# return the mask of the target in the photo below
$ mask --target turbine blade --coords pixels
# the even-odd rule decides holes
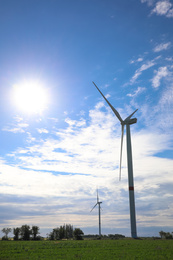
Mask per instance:
[[[99,89],[94,82],[93,83],[103,97],[110,107],[114,113],[120,121],[122,124],[123,122],[123,121],[119,113],[118,112],[110,103],[105,97],[101,91]]]
[[[97,202],[93,208],[92,208],[90,212],[96,207],[98,203]]]
[[[98,188],[97,191],[97,204],[99,201],[98,192]]]
[[[133,113],[124,120],[125,121],[131,118],[138,109],[136,109]]]
[[[122,128],[121,139],[121,144],[120,157],[120,163],[119,176],[119,180],[121,180],[121,172],[122,158],[122,154],[123,144],[124,130],[124,124],[122,124]]]

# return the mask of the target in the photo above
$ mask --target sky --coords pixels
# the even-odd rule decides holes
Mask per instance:
[[[19,227],[26,224],[39,226],[41,235],[45,236],[53,229],[65,223],[82,229],[85,234],[98,234],[98,208],[90,212],[96,201],[98,188],[102,209],[101,214],[102,234],[116,234],[131,235],[130,226],[126,142],[126,136],[124,139],[121,182],[119,179],[119,171],[121,128],[119,121],[93,84],[93,80],[103,93],[124,119],[137,109],[135,116],[138,122],[131,127],[137,229],[138,236],[159,236],[159,231],[172,232],[173,220],[173,121],[172,117],[173,101],[173,1],[169,0],[62,0],[0,0],[0,7],[0,173],[0,229]],[[43,89],[46,101],[42,107],[33,105],[40,104],[42,98],[41,92],[36,95],[38,84]],[[25,97],[21,95],[16,102],[15,96],[17,87],[24,88]],[[34,87],[34,91],[30,93],[25,90],[25,85]]]

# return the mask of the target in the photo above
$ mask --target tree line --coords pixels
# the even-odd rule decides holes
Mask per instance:
[[[173,232],[169,233],[171,232],[167,232],[161,231],[159,233],[161,238],[164,239],[173,239]]]
[[[87,234],[89,235],[84,235],[84,238],[89,239],[94,239],[92,240],[99,239],[106,239],[104,240],[109,239],[121,239],[125,238],[125,236],[120,234],[114,234],[102,235],[100,236],[96,234]]]
[[[12,231],[14,235],[13,239],[16,240],[41,240],[42,238],[43,237],[39,236],[40,232],[39,233],[40,228],[37,226],[32,226],[31,229],[29,225],[22,225],[21,227],[17,227],[12,229],[10,228],[3,228],[2,231],[4,233],[4,237],[3,235],[2,240],[8,240],[8,234]],[[64,224],[64,225],[53,229],[48,235],[47,233],[47,239],[51,240],[70,239],[82,240],[84,234],[82,230],[78,228],[73,229],[73,226],[71,225]]]
[[[13,232],[14,236],[13,239],[16,240],[39,240],[40,238],[40,236],[38,236],[39,232],[39,227],[37,226],[32,226],[31,229],[29,225],[22,225],[21,227],[17,227],[12,229],[10,228],[3,228],[2,231],[5,235],[2,238],[2,240],[8,240],[8,234],[11,232]]]
[[[79,228],[74,229],[72,225],[68,224],[64,224],[64,225],[53,229],[48,235],[47,233],[47,240],[51,240],[72,239],[81,240],[85,237],[86,238],[91,238],[93,239],[98,238],[98,235],[84,235],[83,231]],[[10,228],[4,228],[1,230],[4,234],[4,235],[1,240],[8,240],[8,234],[12,231],[14,235],[13,238],[15,240],[39,240],[43,239],[40,235],[39,237],[40,231],[39,233],[40,228],[37,226],[32,226],[30,229],[30,225],[22,225],[21,227],[17,227],[12,229]],[[168,232],[160,231],[159,234],[162,240],[163,239],[173,239],[173,232]],[[118,234],[112,235],[114,234],[110,234],[107,237],[106,235],[102,236],[102,238],[115,239],[121,239],[126,237],[124,235]]]

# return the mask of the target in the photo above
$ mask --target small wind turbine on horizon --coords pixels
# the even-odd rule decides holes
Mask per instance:
[[[132,238],[137,238],[136,223],[135,203],[134,192],[133,170],[132,156],[131,139],[130,129],[130,125],[134,124],[137,122],[137,118],[131,118],[138,109],[137,109],[129,116],[124,120],[123,121],[117,110],[112,106],[99,89],[93,81],[93,83],[97,89],[103,97],[114,113],[119,120],[122,126],[121,135],[121,141],[120,160],[120,164],[119,179],[121,179],[121,175],[122,155],[123,142],[124,132],[124,127],[126,124],[126,133],[127,151],[127,155],[128,173],[129,193],[130,214],[131,230],[131,234]]]
[[[99,223],[99,237],[101,237],[101,208],[100,204],[103,203],[99,201],[98,190],[97,188],[97,202],[91,210],[90,213],[98,204],[98,209]]]

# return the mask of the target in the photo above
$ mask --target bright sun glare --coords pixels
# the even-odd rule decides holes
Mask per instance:
[[[18,108],[24,112],[29,113],[41,113],[46,108],[48,101],[48,97],[46,89],[38,82],[36,81],[25,81],[25,82],[18,84],[14,85],[13,99],[16,104]]]

